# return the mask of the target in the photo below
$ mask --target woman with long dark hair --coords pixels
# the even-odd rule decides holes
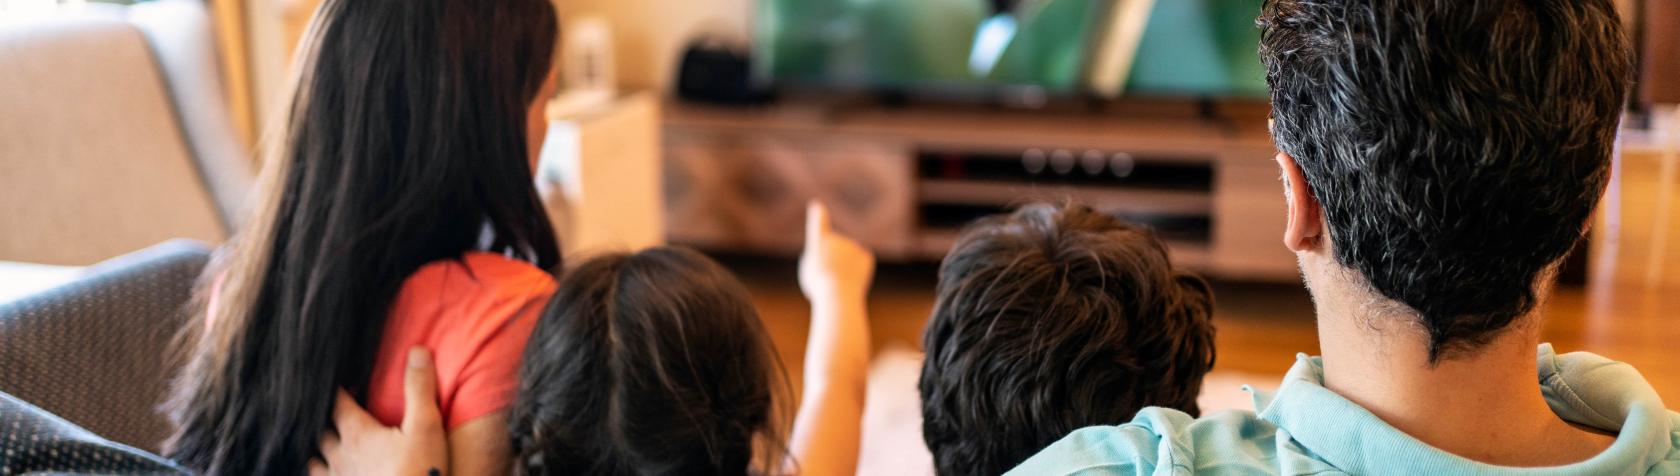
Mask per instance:
[[[455,473],[500,472],[507,468],[506,407],[514,389],[520,353],[543,304],[556,288],[546,269],[559,267],[559,248],[532,184],[532,166],[540,144],[541,104],[553,87],[550,60],[558,29],[555,10],[546,0],[326,0],[300,49],[299,75],[283,133],[267,157],[255,213],[206,276],[204,315],[187,337],[191,354],[167,408],[178,429],[166,446],[169,455],[190,468],[210,474],[298,474],[304,472],[322,432],[329,429],[336,392],[341,388],[389,425],[402,419],[404,362],[410,346],[431,348],[439,377],[437,396],[450,437],[450,470]]]

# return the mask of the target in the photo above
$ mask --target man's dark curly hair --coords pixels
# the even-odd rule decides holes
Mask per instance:
[[[924,437],[941,475],[1001,474],[1073,430],[1088,426],[1124,424],[1145,406],[1164,406],[1198,415],[1196,401],[1204,374],[1214,365],[1212,296],[1204,280],[1174,269],[1163,244],[1152,232],[1082,206],[1036,205],[979,221],[966,230],[940,266],[936,305],[924,334],[926,357],[920,380]]]
[[[1263,30],[1260,52],[1270,87],[1276,147],[1294,157],[1324,212],[1336,261],[1359,274],[1375,292],[1409,308],[1429,335],[1430,362],[1477,349],[1537,306],[1536,282],[1577,244],[1607,182],[1618,123],[1631,83],[1631,49],[1611,0],[1268,0],[1257,22]]]

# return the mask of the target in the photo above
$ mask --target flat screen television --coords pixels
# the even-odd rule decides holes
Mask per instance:
[[[758,0],[756,72],[761,79],[780,86],[945,95],[987,94],[1007,90],[1031,90],[1049,96],[1088,96],[1111,98],[1127,95],[1170,96],[1194,98],[1265,97],[1264,71],[1257,58],[1259,32],[1254,23],[1262,0]]]

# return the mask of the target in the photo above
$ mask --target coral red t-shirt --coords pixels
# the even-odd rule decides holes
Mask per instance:
[[[438,403],[448,429],[503,409],[511,403],[524,347],[545,304],[558,288],[552,276],[526,262],[487,252],[469,252],[460,260],[445,260],[426,264],[404,281],[388,315],[369,385],[367,408],[379,421],[391,427],[400,425],[405,403],[403,385],[408,350],[417,346],[425,347],[433,354],[438,380]],[[221,278],[214,282],[208,307],[215,309],[221,286]],[[215,316],[207,316],[207,326],[215,324]]]
[[[421,345],[433,353],[438,380],[438,403],[448,429],[507,408],[513,396],[523,350],[545,304],[556,291],[556,282],[548,273],[528,263],[492,253],[469,252],[460,260],[445,260],[424,265],[405,281],[391,307],[374,365],[366,402],[369,412],[389,427],[400,425],[404,407],[403,383],[410,348]]]

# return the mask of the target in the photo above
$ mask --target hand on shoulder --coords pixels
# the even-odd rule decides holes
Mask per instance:
[[[360,406],[343,389],[338,392],[333,418],[336,431],[322,435],[319,449],[323,458],[311,461],[309,472],[310,476],[340,475],[389,475],[393,476],[442,475],[449,464],[449,447],[442,416],[436,401],[436,374],[430,353],[423,348],[416,347],[409,353],[404,385],[405,405],[401,427],[386,427]]]

